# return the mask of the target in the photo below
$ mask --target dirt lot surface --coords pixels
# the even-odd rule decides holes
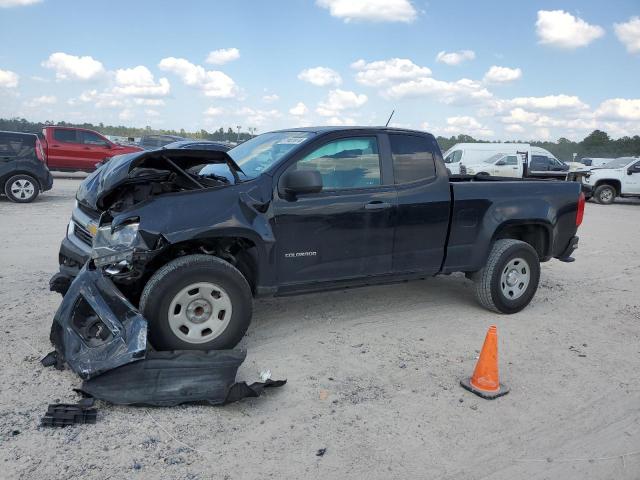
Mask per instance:
[[[575,264],[544,263],[538,296],[526,310],[513,316],[497,316],[481,309],[474,301],[470,282],[460,274],[418,282],[256,302],[254,321],[241,346],[249,351],[237,378],[254,381],[262,369],[270,368],[274,378],[287,378],[289,383],[258,398],[223,407],[125,408],[100,404],[98,424],[46,430],[37,425],[49,402],[78,400],[72,391],[81,381],[71,372],[42,368],[38,359],[52,349],[47,338],[51,320],[61,297],[48,291],[48,278],[57,270],[57,249],[69,218],[78,180],[56,179],[55,187],[32,204],[17,205],[0,198],[0,361],[0,479],[128,478],[207,479],[279,478],[622,479],[640,479],[640,211],[639,202],[620,202],[611,206],[588,204]],[[511,387],[511,394],[494,401],[484,401],[460,388],[458,381],[471,373],[488,325],[498,324],[502,381]]]

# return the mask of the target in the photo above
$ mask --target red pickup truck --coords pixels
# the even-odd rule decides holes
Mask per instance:
[[[97,132],[86,129],[71,127],[49,126],[43,128],[44,148],[46,155],[48,168],[52,170],[71,171],[94,171],[97,164],[107,158],[122,154],[136,152],[144,149],[138,147],[118,145]]]

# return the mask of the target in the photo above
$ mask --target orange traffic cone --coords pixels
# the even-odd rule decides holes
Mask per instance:
[[[498,337],[497,333],[497,329],[495,325],[491,325],[488,331],[477,363],[473,374],[470,379],[465,379],[460,382],[464,388],[486,399],[493,399],[505,395],[509,392],[509,388],[499,383],[498,352],[497,341]]]

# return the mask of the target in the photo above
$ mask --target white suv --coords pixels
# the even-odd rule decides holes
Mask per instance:
[[[640,158],[636,157],[623,157],[613,160],[601,167],[593,168],[582,177],[582,183],[589,186],[593,189],[593,197],[595,201],[601,204],[611,204],[617,196],[624,197],[640,197]]]

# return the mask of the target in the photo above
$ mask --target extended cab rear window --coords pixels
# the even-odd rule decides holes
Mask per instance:
[[[79,143],[77,139],[77,130],[58,129],[54,129],[53,134],[53,138],[58,141],[66,143]]]
[[[393,160],[394,178],[396,184],[410,183],[415,181],[429,179],[435,177],[435,168],[434,155],[432,143],[426,138],[418,136],[398,134],[389,134]]]

